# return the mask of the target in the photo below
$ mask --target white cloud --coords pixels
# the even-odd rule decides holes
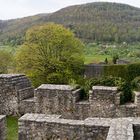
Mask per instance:
[[[99,1],[117,2],[121,3],[125,3],[139,7],[140,7],[140,1],[128,0],[0,0],[0,19],[8,19],[27,16],[40,13],[46,13],[53,12],[57,10],[66,6],[77,4],[92,2]]]

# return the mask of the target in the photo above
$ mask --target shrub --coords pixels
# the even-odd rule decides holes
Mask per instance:
[[[140,76],[137,77],[131,82],[132,88],[133,89],[137,91],[140,91]]]
[[[112,59],[113,64],[116,64],[118,59],[119,59],[118,55],[114,55]]]
[[[104,69],[103,76],[107,76],[105,77],[109,76],[116,77],[120,77],[127,80],[128,76],[127,65],[107,65],[103,67],[105,68]]]
[[[104,69],[103,76],[107,76],[120,77],[124,79],[129,82],[133,80],[135,78],[139,76],[140,76],[140,63],[133,63],[135,64],[121,65],[110,65],[104,66]]]
[[[128,76],[128,81],[131,81],[135,78],[139,76],[140,76],[140,63],[136,63],[132,64],[129,64],[127,67],[128,73],[127,78]]]
[[[94,86],[112,86],[110,87],[116,86],[118,87],[118,91],[122,91],[120,102],[122,104],[123,104],[132,100],[132,98],[131,85],[125,80],[119,77],[114,77],[111,76],[107,77],[97,78],[85,79],[83,87],[84,90],[88,97],[88,91]]]

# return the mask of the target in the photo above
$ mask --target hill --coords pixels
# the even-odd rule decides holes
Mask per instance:
[[[105,42],[133,42],[140,41],[140,8],[133,7],[128,5],[115,3],[100,2],[96,2],[94,3],[90,3],[86,4],[67,7],[60,10],[56,12],[49,14],[43,14],[17,19],[5,21],[0,21],[0,41],[3,42],[20,43],[22,42],[25,31],[30,27],[34,25],[43,24],[47,22],[53,22],[61,24],[69,28],[75,33],[77,37],[81,38],[83,41],[90,42],[96,41]]]

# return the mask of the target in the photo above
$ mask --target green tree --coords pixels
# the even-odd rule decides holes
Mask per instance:
[[[118,59],[119,59],[119,56],[118,55],[114,55],[112,59],[113,64],[116,64]]]
[[[26,74],[33,80],[35,86],[37,86],[42,83],[48,83],[65,84],[77,79],[81,74],[84,62],[83,51],[84,46],[74,35],[70,30],[64,28],[63,26],[51,23],[45,25],[32,27],[32,28],[27,31],[26,36],[26,41],[25,41],[23,46],[18,50],[16,54],[16,58],[17,70]]]
[[[4,50],[0,50],[0,74],[8,73],[8,69],[9,70],[12,63],[12,56],[9,52]]]
[[[104,64],[108,64],[108,59],[106,58],[104,62],[106,63]]]

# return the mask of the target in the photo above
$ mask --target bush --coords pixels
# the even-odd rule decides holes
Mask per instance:
[[[128,81],[131,81],[135,78],[139,76],[140,76],[140,63],[136,63],[132,64],[129,64],[127,67],[128,73],[127,78],[128,76]]]
[[[140,76],[138,77],[137,77],[131,82],[132,88],[133,89],[137,91],[140,91]]]
[[[113,64],[116,64],[118,59],[119,59],[118,55],[114,55],[112,59]]]
[[[133,63],[135,64],[121,65],[110,65],[104,66],[104,69],[103,76],[107,76],[120,77],[124,79],[129,82],[133,80],[135,78],[139,76],[140,76],[140,63]]]
[[[127,80],[128,76],[127,65],[107,65],[103,67],[105,68],[104,69],[103,76],[107,76],[105,77],[109,76],[116,77],[120,77]]]
[[[122,91],[121,97],[120,101],[121,99],[120,103],[123,104],[127,102],[130,102],[132,99],[131,85],[125,80],[119,77],[115,77],[109,76],[110,77],[95,78],[89,79],[85,79],[84,84],[83,86],[82,84],[82,86],[84,90],[88,97],[88,92],[91,88],[92,89],[93,86],[112,86],[110,87],[116,86],[118,87],[118,91]]]

